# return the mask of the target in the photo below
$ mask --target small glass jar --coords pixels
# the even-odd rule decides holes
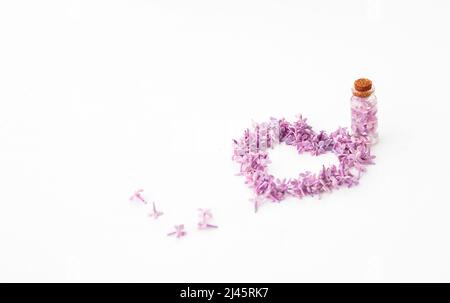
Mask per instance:
[[[378,136],[377,129],[378,125],[377,116],[377,100],[371,80],[364,78],[362,78],[355,81],[352,91],[353,94],[351,98],[351,121],[352,133],[356,136],[363,137],[369,140],[371,144],[376,144],[378,141]]]

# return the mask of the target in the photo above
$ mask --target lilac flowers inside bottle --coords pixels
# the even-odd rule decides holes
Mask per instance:
[[[352,91],[353,94],[351,98],[351,122],[352,131],[355,136],[367,138],[372,145],[378,142],[378,137],[377,128],[378,124],[377,117],[377,99],[374,93],[374,89],[371,80],[364,78],[362,78],[355,81]]]

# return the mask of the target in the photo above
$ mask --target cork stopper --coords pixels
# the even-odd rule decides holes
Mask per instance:
[[[358,79],[354,82],[353,95],[359,97],[366,98],[364,97],[369,97],[373,92],[372,81],[366,78],[361,78],[359,79]]]

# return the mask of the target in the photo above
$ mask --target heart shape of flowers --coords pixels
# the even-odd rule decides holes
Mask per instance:
[[[357,185],[362,172],[366,171],[365,165],[373,164],[375,156],[371,155],[370,142],[366,137],[351,135],[346,128],[339,128],[328,135],[325,131],[315,132],[300,115],[298,121],[291,123],[283,119],[279,120],[272,118],[267,122],[253,125],[252,130],[248,129],[244,132],[244,136],[238,140],[233,140],[233,160],[240,164],[240,175],[244,176],[248,185],[253,189],[254,196],[251,200],[254,204],[256,213],[260,204],[265,201],[279,202],[289,196],[301,198],[308,196],[313,196],[328,192],[343,186],[350,187]],[[330,152],[336,155],[339,161],[339,165],[324,166],[318,173],[304,172],[300,173],[298,178],[280,179],[268,173],[268,166],[270,162],[267,151],[281,143],[295,147],[300,154],[307,152],[315,156]]]

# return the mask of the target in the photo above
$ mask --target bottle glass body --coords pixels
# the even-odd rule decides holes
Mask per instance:
[[[367,97],[359,97],[352,94],[351,101],[351,124],[353,135],[365,137],[370,140],[371,144],[374,144],[378,142],[378,136],[377,129],[378,125],[377,116],[377,100],[376,95],[373,93]]]

